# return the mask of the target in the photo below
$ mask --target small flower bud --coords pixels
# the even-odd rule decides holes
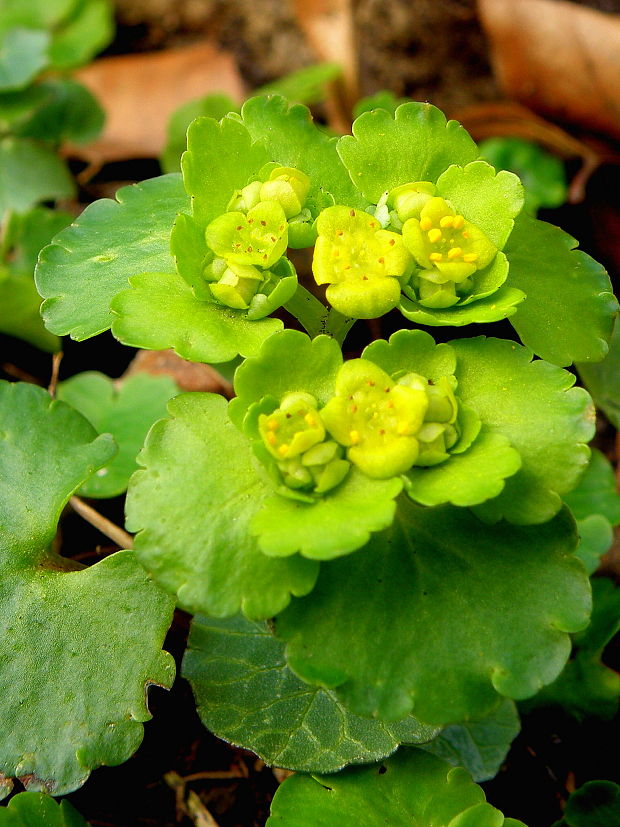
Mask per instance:
[[[259,181],[253,181],[241,190],[237,190],[227,205],[227,211],[240,211],[247,212],[258,204],[261,199],[260,194],[262,183]]]
[[[413,217],[419,218],[422,209],[425,205],[435,194],[436,188],[431,182],[423,181],[402,185],[390,191],[387,202],[389,207],[394,209],[401,224]]]
[[[271,172],[268,180],[260,186],[260,201],[277,201],[281,206],[288,220],[300,213],[303,207],[310,188],[310,178],[302,172],[294,168],[284,167],[276,167]]]
[[[257,293],[263,279],[262,273],[255,267],[229,262],[223,274],[217,282],[209,285],[212,294],[219,303],[234,309],[247,309],[251,300]]]

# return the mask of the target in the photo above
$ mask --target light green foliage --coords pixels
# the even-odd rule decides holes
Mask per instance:
[[[7,807],[0,809],[0,826],[5,827],[65,827],[88,827],[87,823],[67,800],[57,802],[47,794],[32,792],[22,792],[12,797]]]
[[[435,739],[422,745],[423,749],[447,761],[454,766],[461,766],[468,770],[476,782],[488,780],[495,777],[509,750],[511,743],[520,731],[520,720],[514,702],[506,699],[496,707],[486,716],[460,724],[455,724],[445,727]]]
[[[24,213],[40,202],[74,196],[75,185],[64,162],[50,149],[30,139],[17,139],[13,137],[7,137],[0,140],[0,216],[8,210]]]
[[[74,143],[85,143],[97,137],[103,127],[104,115],[102,108],[86,87],[69,78],[59,78],[43,81],[36,87],[41,97],[36,107],[18,122],[12,125],[13,133],[22,137],[33,138],[56,145],[64,141],[70,141]]]
[[[106,0],[51,0],[47,3],[42,0],[4,0],[0,13],[0,33],[13,31],[17,28],[51,36],[51,40],[47,51],[45,65],[55,69],[70,69],[85,63],[108,44],[113,35],[112,5]]]
[[[373,767],[350,769],[336,776],[310,776],[296,775],[286,780],[279,788],[272,804],[268,827],[341,827],[344,823],[370,827],[383,823],[401,827],[420,824],[450,827],[525,827],[522,822],[507,818],[485,801],[483,790],[473,783],[467,770],[451,767],[440,759],[416,749],[402,749],[393,757]]]
[[[248,442],[228,420],[225,400],[215,394],[183,394],[168,403],[172,420],[156,423],[138,460],[146,468],[132,477],[127,502],[128,527],[138,533],[134,548],[140,560],[165,590],[176,595],[179,606],[191,612],[201,612],[221,617],[235,614],[241,609],[249,618],[262,619],[272,616],[288,604],[291,594],[304,595],[312,589],[317,575],[318,565],[297,555],[281,560],[270,559],[261,552],[249,533],[249,522],[270,490],[256,473]],[[186,486],[190,474],[194,484]]]
[[[437,734],[437,729],[421,724],[411,716],[392,724],[353,715],[341,704],[332,692],[304,684],[287,668],[282,644],[271,635],[265,625],[252,623],[239,617],[221,621],[198,616],[193,620],[189,642],[183,665],[183,674],[192,686],[203,723],[220,737],[255,752],[269,764],[307,772],[333,772],[349,764],[376,761],[394,752],[400,743],[414,744],[428,741]]]
[[[91,473],[109,460],[115,449],[109,436],[98,436],[90,424],[63,402],[52,401],[46,392],[32,385],[2,383],[0,390],[0,427],[5,437],[0,446],[0,546],[2,629],[0,718],[6,723],[0,751],[0,771],[9,778],[19,776],[27,789],[63,794],[82,785],[95,766],[124,762],[136,749],[142,738],[142,722],[150,718],[144,690],[149,683],[170,687],[174,673],[173,660],[160,648],[172,614],[173,602],[156,587],[130,552],[120,552],[87,569],[49,551],[61,510],[71,494]],[[9,782],[3,786],[4,795],[10,791]]]
[[[354,712],[394,720],[411,712],[428,723],[446,724],[486,715],[502,696],[521,698],[530,696],[557,676],[571,653],[568,634],[586,625],[590,603],[588,579],[571,552],[577,542],[572,521],[565,512],[543,526],[519,528],[503,523],[487,528],[465,511],[451,507],[422,509],[401,499],[393,527],[375,536],[360,553],[334,561],[323,568],[311,596],[294,602],[275,622],[276,634],[287,642],[287,660],[290,668],[305,681],[334,689],[338,697]]]
[[[553,208],[561,206],[567,200],[567,185],[564,165],[560,159],[546,151],[534,142],[514,137],[496,137],[480,142],[479,148],[482,156],[498,170],[508,170],[517,174],[523,183],[525,191],[525,209],[534,216],[540,208]]]
[[[538,707],[560,705],[579,720],[592,716],[610,720],[616,715],[620,698],[620,675],[601,661],[604,649],[620,628],[620,589],[606,578],[594,578],[592,582],[593,598],[593,610],[590,626],[573,637],[574,647],[573,657],[557,679],[523,706],[527,710]]]
[[[597,407],[601,409],[607,418],[616,428],[620,428],[620,323],[616,322],[609,345],[609,351],[604,359],[597,364],[581,362],[577,366],[579,374],[584,384],[592,396]]]
[[[60,346],[59,339],[45,329],[40,314],[41,298],[36,289],[33,278],[37,257],[41,248],[51,240],[52,236],[70,223],[72,216],[60,211],[53,211],[43,207],[38,207],[22,215],[13,213],[6,222],[3,242],[4,260],[0,265],[0,331],[19,337],[44,350],[57,351]]]
[[[310,105],[321,102],[326,96],[328,84],[342,74],[342,69],[339,64],[331,62],[323,62],[304,67],[280,78],[274,80],[255,90],[255,95],[275,93],[294,103]]]
[[[59,384],[56,397],[66,402],[85,416],[98,433],[111,433],[119,449],[112,461],[101,468],[82,485],[79,493],[85,497],[100,498],[112,497],[125,492],[131,474],[138,468],[135,458],[151,425],[166,414],[166,404],[170,398],[178,393],[179,389],[171,379],[165,376],[151,376],[147,374],[136,374],[117,384],[101,373],[87,372],[75,376]]]
[[[118,190],[115,200],[103,199],[89,206],[73,224],[54,239],[54,243],[42,251],[36,277],[38,290],[45,299],[42,312],[47,328],[58,335],[70,334],[73,339],[83,340],[108,329],[114,318],[109,310],[113,296],[126,289],[129,277],[148,271],[163,272],[175,268],[169,250],[170,230],[176,214],[190,207],[180,176],[172,174]]]
[[[561,821],[555,823],[552,827],[616,827],[620,810],[620,786],[612,781],[589,781],[572,793],[566,803],[564,817]]]
[[[575,249],[577,242],[569,235],[558,228],[522,214],[517,220],[514,230],[506,246],[506,254],[510,262],[510,268],[507,285],[524,291],[528,297],[519,307],[512,323],[524,344],[531,348],[541,357],[561,367],[575,362],[598,362],[606,355],[618,304],[613,294],[609,278],[603,267],[583,252]]]
[[[570,507],[577,521],[580,538],[580,543],[577,553],[591,575],[598,567],[600,558],[611,546],[613,535],[612,527],[620,523],[620,496],[617,491],[616,480],[614,470],[603,454],[596,449],[592,449],[591,459],[576,488],[565,496],[564,500]]]
[[[4,31],[0,30],[0,93],[24,87],[31,80],[44,68],[47,62],[47,52],[50,40],[47,32],[15,27]]]

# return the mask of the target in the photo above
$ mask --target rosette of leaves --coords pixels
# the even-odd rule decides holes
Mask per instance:
[[[1,795],[10,793],[13,777],[18,777],[26,788],[60,795],[83,785],[92,769],[102,764],[115,765],[129,758],[142,740],[144,722],[150,718],[145,691],[151,684],[170,687],[174,674],[174,660],[160,649],[173,612],[173,601],[155,585],[130,551],[121,551],[88,568],[58,555],[51,548],[60,514],[71,494],[95,471],[109,461],[116,448],[109,434],[98,436],[87,420],[63,402],[52,400],[45,391],[32,385],[2,383],[0,387],[0,426],[4,437],[0,443],[0,543],[2,630],[0,718],[6,723],[0,751]]]
[[[108,201],[96,202],[42,254],[37,276],[38,289],[46,299],[42,311],[47,327],[57,333],[83,339],[109,328],[123,343],[153,349],[173,348],[182,356],[196,361],[223,362],[256,353],[267,337],[284,326],[281,321],[267,316],[281,305],[299,304],[317,333],[329,311],[297,284],[296,273],[285,254],[287,246],[298,246],[312,229],[320,208],[338,198],[359,206],[365,203],[352,184],[336,150],[336,138],[329,138],[312,123],[305,106],[290,106],[279,96],[254,98],[245,103],[240,116],[233,113],[219,121],[201,117],[190,127],[183,163],[183,183],[177,175],[164,176],[118,192],[116,205]],[[91,302],[82,302],[84,284],[90,290]],[[77,267],[81,273],[81,288],[73,277]]]
[[[574,251],[575,241],[559,229],[522,214],[523,188],[511,172],[498,172],[479,158],[479,151],[465,130],[430,104],[409,103],[399,106],[393,114],[383,109],[363,113],[353,124],[353,135],[340,138],[338,150],[355,186],[373,207],[374,216],[382,228],[345,226],[337,212],[331,214],[325,233],[330,261],[321,253],[314,266],[320,282],[347,284],[346,272],[352,272],[352,285],[360,294],[364,274],[372,285],[391,280],[390,302],[416,323],[431,325],[462,325],[510,317],[521,339],[540,356],[558,365],[601,360],[605,354],[617,305],[605,270],[582,252]],[[332,262],[342,256],[337,238],[351,242],[350,249],[364,249],[367,257],[341,274]],[[401,234],[403,247],[411,256],[387,267],[387,245],[400,246],[400,242],[385,233]],[[381,315],[387,305],[378,303],[374,315]]]
[[[295,775],[285,780],[276,793],[272,804],[268,827],[283,825],[287,827],[339,827],[344,823],[367,825],[383,823],[393,825],[430,824],[448,827],[525,827],[522,822],[503,816],[501,812],[486,802],[483,790],[473,783],[468,772],[461,768],[453,768],[436,757],[415,749],[401,749],[397,754],[378,765],[362,768],[352,768],[336,775]]]

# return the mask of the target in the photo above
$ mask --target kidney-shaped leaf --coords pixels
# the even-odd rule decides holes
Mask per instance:
[[[428,741],[438,733],[436,729],[419,723],[411,716],[392,724],[351,714],[335,696],[333,692],[304,684],[287,667],[282,643],[271,635],[265,624],[256,624],[239,617],[226,620],[215,620],[199,616],[193,620],[187,652],[183,664],[183,673],[192,686],[202,722],[218,736],[253,751],[269,764],[305,772],[334,772],[349,764],[376,761],[394,752],[400,743],[416,744]]]
[[[419,749],[403,749],[380,765],[349,769],[335,776],[292,776],[281,785],[274,798],[267,827],[341,827],[345,824],[373,827],[379,824],[388,824],[392,827],[410,827],[414,825],[439,825],[447,827],[525,827],[522,822],[503,817],[502,813],[486,802],[482,789],[473,783],[468,772],[461,768],[453,768],[438,758]]]
[[[156,178],[118,190],[115,200],[103,199],[92,203],[73,224],[57,236],[52,244],[42,251],[36,276],[38,290],[45,299],[41,313],[49,330],[59,335],[69,334],[73,339],[84,340],[109,328],[113,320],[109,305],[115,295],[128,287],[128,278],[145,271],[174,271],[174,264],[169,252],[170,236],[176,214],[190,208],[180,175],[174,174]]]
[[[221,617],[235,614],[241,609],[251,619],[264,619],[280,611],[288,604],[291,594],[305,595],[313,588],[319,564],[296,555],[283,559],[272,559],[263,554],[249,532],[249,522],[270,490],[256,471],[248,440],[228,420],[225,399],[214,394],[190,393],[175,398],[168,405],[172,418],[155,424],[138,459],[145,469],[136,473],[130,482],[127,504],[128,526],[139,533],[135,540],[135,549],[141,561],[165,590],[177,595],[179,606],[191,612],[200,612]]]
[[[142,722],[149,719],[145,689],[150,683],[170,687],[174,672],[173,660],[160,648],[173,611],[173,602],[154,585],[131,552],[118,552],[86,570],[48,550],[62,506],[87,475],[110,459],[113,449],[110,436],[99,437],[87,421],[63,402],[52,401],[45,391],[32,385],[0,385],[0,482],[2,509],[0,516],[0,605],[2,609],[0,657],[0,719],[6,723],[0,749],[0,773],[8,778],[18,776],[27,789],[63,794],[83,784],[94,766],[124,762],[135,750],[142,739]],[[2,786],[5,794],[11,789],[8,781]]]
[[[596,780],[588,782],[571,794],[566,804],[564,818],[552,827],[616,827],[620,810],[620,786],[614,782],[602,780]]]
[[[275,621],[276,634],[287,642],[287,663],[304,681],[335,689],[338,696],[356,714],[396,719],[413,711],[419,719],[439,726],[486,715],[502,696],[525,699],[557,676],[571,653],[569,633],[585,627],[590,607],[590,585],[582,566],[572,555],[576,542],[574,523],[567,510],[543,526],[521,528],[502,523],[488,527],[462,509],[447,506],[424,510],[401,498],[393,528],[374,536],[365,548],[353,556],[341,558],[324,566],[310,598],[295,600]]]

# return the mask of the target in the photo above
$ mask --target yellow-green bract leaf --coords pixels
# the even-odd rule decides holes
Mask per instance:
[[[324,565],[311,596],[294,601],[275,621],[276,634],[287,642],[287,663],[304,681],[332,689],[352,712],[393,720],[413,712],[422,722],[448,724],[486,715],[504,696],[516,699],[533,695],[541,686],[555,679],[568,659],[571,646],[569,634],[586,626],[590,607],[590,586],[582,564],[572,556],[576,543],[575,523],[567,510],[541,527],[515,527],[504,522],[487,527],[467,511],[453,507],[421,508],[401,498],[393,527],[373,537],[363,550]]]
[[[239,355],[250,356],[256,353],[267,338],[284,326],[279,319],[266,318],[254,321],[248,320],[242,312],[227,308],[213,302],[197,299],[189,286],[177,273],[144,273],[130,278],[130,289],[118,293],[111,302],[110,307],[116,317],[112,326],[113,335],[126,345],[157,350],[173,348],[178,355],[192,361],[212,363],[227,362]]]
[[[125,491],[131,475],[138,467],[135,459],[152,424],[166,415],[166,403],[180,391],[170,377],[138,373],[126,379],[119,385],[101,373],[87,372],[75,376],[59,384],[57,390],[57,398],[65,401],[85,416],[99,433],[111,433],[120,449],[111,462],[102,467],[81,486],[80,492],[83,496],[97,498],[113,497]]]
[[[519,307],[511,322],[525,345],[532,348],[536,354],[555,364],[566,366],[574,362],[598,362],[606,355],[618,304],[614,296],[609,278],[603,267],[583,252],[575,249],[577,242],[569,235],[558,228],[525,215],[518,217],[505,249],[510,265],[507,285],[525,291],[527,298]]]
[[[616,321],[609,345],[609,351],[605,358],[599,364],[586,363],[582,362],[576,366],[584,384],[593,397],[596,407],[601,409],[605,415],[616,428],[620,430],[620,323]]]
[[[231,112],[237,111],[237,105],[227,94],[214,93],[187,102],[174,111],[169,120],[167,130],[167,141],[159,161],[165,173],[180,172],[180,159],[187,146],[187,130],[192,121],[202,116],[219,120]]]
[[[380,765],[363,768],[353,768],[334,776],[305,776],[296,774],[281,785],[274,798],[267,827],[339,827],[355,824],[366,827],[383,824],[399,827],[435,825],[444,827],[526,827],[519,821],[504,817],[499,811],[486,802],[482,789],[473,783],[470,774],[462,768],[454,768],[432,755],[413,748],[403,749]]]
[[[561,507],[561,497],[575,486],[589,459],[589,450],[586,444],[594,434],[594,411],[589,395],[582,388],[573,388],[575,376],[543,360],[533,360],[531,350],[509,341],[479,337],[473,339],[453,341],[451,345],[457,354],[458,395],[466,405],[474,409],[489,432],[502,435],[521,456],[522,468],[508,479],[501,495],[476,508],[485,519],[496,520],[502,517],[519,524],[540,523],[550,519]]]
[[[287,100],[279,95],[271,95],[252,98],[245,102],[241,112],[243,123],[254,140],[264,147],[268,160],[275,161],[284,166],[297,168],[310,177],[311,185],[308,198],[312,202],[321,190],[331,193],[337,203],[355,207],[363,207],[365,202],[351,183],[349,176],[338,155],[337,148],[338,139],[327,135],[314,124],[309,110],[301,104],[289,104]]]
[[[92,203],[74,223],[54,238],[54,243],[42,250],[35,278],[39,292],[46,299],[41,310],[47,329],[59,335],[69,334],[76,340],[86,339],[108,329],[113,320],[109,305],[116,294],[127,288],[129,278],[145,271],[165,271],[175,269],[169,250],[171,232],[176,214],[189,209],[189,200],[184,190],[180,175],[168,175],[120,189],[115,200],[103,199]]]
[[[135,540],[135,549],[140,560],[164,589],[177,596],[178,604],[186,610],[223,617],[235,614],[241,609],[251,619],[264,619],[282,610],[294,595],[306,594],[313,588],[319,565],[298,555],[280,560],[267,558],[249,534],[249,521],[270,491],[257,469],[247,438],[238,432],[228,418],[225,399],[216,395],[194,393],[178,396],[168,404],[172,419],[156,423],[151,430],[138,462],[146,469],[136,473],[130,483],[127,504],[129,530],[140,531]],[[186,484],[191,474],[194,479],[192,486]]]
[[[430,104],[411,102],[398,107],[394,115],[382,109],[364,113],[353,123],[353,136],[344,136],[339,140],[338,151],[355,185],[370,202],[377,203],[383,193],[403,184],[419,181],[436,182],[440,175],[452,164],[464,165],[478,158],[478,149],[466,130],[457,121],[448,121],[440,110]]]
[[[420,724],[411,716],[392,724],[353,715],[341,704],[332,692],[309,686],[300,681],[286,666],[283,645],[272,636],[264,624],[256,624],[239,617],[226,620],[215,620],[199,616],[193,619],[188,647],[183,663],[183,675],[192,685],[202,722],[218,736],[257,753],[268,764],[306,772],[333,772],[348,764],[372,762],[393,753],[400,743],[416,744],[425,742],[437,735],[437,729]]]
[[[40,202],[71,197],[75,192],[75,184],[64,161],[51,150],[39,143],[31,140],[8,137],[0,140],[0,215],[9,210],[24,213]]]
[[[131,552],[120,552],[87,569],[48,550],[61,509],[75,489],[97,468],[108,461],[114,449],[110,436],[99,436],[81,415],[36,386],[4,383],[0,387],[0,575],[1,634],[0,655],[0,717],[5,727],[0,747],[0,773],[4,778],[19,777],[28,789],[63,794],[82,785],[94,767],[121,763],[135,751],[143,736],[142,722],[149,719],[145,689],[150,683],[170,687],[174,673],[173,660],[160,649],[173,612],[173,601],[155,586]],[[11,790],[9,780],[1,786],[4,795]]]

